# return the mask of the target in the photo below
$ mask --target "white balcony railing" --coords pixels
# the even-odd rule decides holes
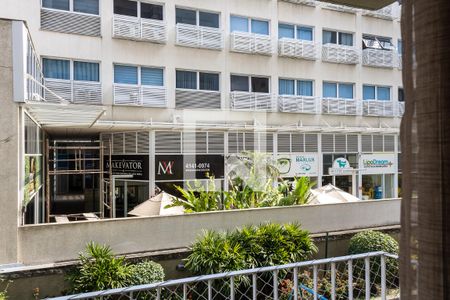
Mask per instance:
[[[114,104],[117,105],[142,106],[147,107],[158,107],[162,108],[167,107],[167,103],[166,90],[164,87],[152,86],[143,86],[124,84],[114,84],[113,91],[114,89]]]
[[[282,0],[282,1],[296,4],[300,4],[310,6],[316,6],[317,3],[316,0]]]
[[[45,99],[50,102],[59,102],[60,100],[55,95],[59,96],[67,101],[78,104],[80,103],[87,104],[102,104],[102,91],[100,82],[82,81],[51,79],[46,78],[45,81],[45,85],[51,92],[45,90]]]
[[[369,49],[368,49],[369,48],[362,50],[362,61],[363,65],[368,66],[374,67],[389,68],[394,68],[396,65],[396,60],[395,62],[396,55],[394,51],[392,50]]]
[[[403,116],[405,111],[405,102],[398,102],[398,116]]]
[[[165,22],[160,20],[144,19],[133,17],[121,15],[113,15],[113,37],[118,38],[159,43],[165,43],[167,39],[167,31]]]
[[[316,45],[313,41],[309,41],[293,39],[289,38],[281,38],[278,43],[279,56],[295,58],[299,58],[309,60],[317,60],[317,51],[318,47]]]
[[[327,114],[350,115],[361,115],[361,102],[352,99],[332,98],[322,98],[322,113]]]
[[[320,113],[320,103],[316,97],[304,96],[278,95],[278,105],[279,111],[283,112],[300,113],[305,113],[316,114]]]
[[[333,44],[323,44],[322,47],[322,60],[326,62],[338,63],[345,64],[358,64],[360,61],[360,51],[356,47],[350,46],[341,45]]]
[[[397,55],[397,65],[398,69],[402,69],[403,67],[402,59],[402,55]]]
[[[394,20],[395,18],[392,4],[382,8],[378,10],[373,11],[371,10],[362,10],[362,15],[364,15],[373,17],[378,18],[389,20]]]
[[[178,23],[176,26],[176,44],[183,46],[199,48],[205,48],[210,49],[219,50],[223,48],[223,34],[221,30],[217,28],[215,28],[185,24]]]
[[[363,115],[366,116],[371,116],[392,117],[398,115],[395,103],[392,101],[370,100],[363,100]]]
[[[253,54],[272,55],[273,51],[272,52],[271,37],[268,35],[256,34],[244,32],[232,32],[230,36],[231,38],[231,51],[245,53]]]
[[[358,10],[352,7],[343,5],[328,3],[324,3],[322,7],[326,9],[342,12],[347,13],[356,14],[356,13]]]
[[[274,109],[273,97],[272,94],[264,93],[257,93],[247,92],[233,91],[230,95],[231,104],[231,108],[235,110],[239,110],[262,111],[273,111]]]
[[[221,109],[221,95],[220,91],[195,90],[193,89],[179,89],[179,87],[176,91],[176,108],[189,109]]]

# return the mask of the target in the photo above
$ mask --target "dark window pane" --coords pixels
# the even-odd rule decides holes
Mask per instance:
[[[74,80],[87,81],[94,81],[98,82],[99,80],[99,64],[97,63],[84,62],[74,61]]]
[[[176,11],[176,23],[182,23],[187,24],[196,25],[196,11],[184,9],[177,8]]]
[[[69,4],[69,0],[43,0],[42,2],[42,6],[48,8],[64,10],[68,10],[70,9]]]
[[[219,74],[204,73],[200,73],[199,78],[200,76],[200,90],[204,90],[219,91]]]
[[[269,93],[269,80],[268,78],[260,77],[253,77],[251,78],[252,92],[263,93]]]
[[[197,74],[196,72],[186,71],[176,71],[176,88],[189,89],[197,89]]]
[[[138,84],[138,78],[137,67],[132,66],[116,65],[114,67],[114,83],[131,84]]]
[[[114,0],[114,14],[117,14],[131,16],[137,17],[137,3],[136,1],[122,0]]]
[[[280,79],[279,80],[279,95],[295,95],[295,82],[294,80]]]
[[[363,49],[367,48],[380,49],[381,49],[381,45],[380,44],[375,37],[371,36],[363,36]]]
[[[43,61],[43,69],[44,77],[47,78],[60,79],[69,80],[70,78],[70,63],[68,60],[48,59],[44,58]]]
[[[98,15],[99,13],[99,0],[74,0],[73,3],[74,7],[74,11],[79,12]]]
[[[293,25],[285,24],[279,24],[278,29],[278,35],[279,39],[284,38],[292,38],[292,40],[295,36],[294,27]]]
[[[146,3],[141,3],[141,17],[144,18],[158,20],[163,20],[163,8],[161,5],[157,5]]]
[[[214,13],[200,12],[199,13],[199,25],[202,26],[217,28],[219,28],[219,14]]]
[[[353,46],[353,35],[349,33],[341,33],[340,31],[339,36],[339,44],[342,45]]]
[[[313,41],[313,29],[308,27],[298,27],[297,30],[297,39],[311,41]]]
[[[243,91],[248,92],[249,90],[249,78],[246,76],[231,75],[231,91]]]
[[[336,44],[337,42],[336,32],[329,31],[323,30],[323,44],[327,44],[329,43]]]
[[[401,88],[399,88],[398,91],[398,101],[400,102],[404,102],[404,90]]]
[[[159,86],[163,86],[164,82],[163,69],[155,68],[150,68],[142,67],[141,70],[141,85]]]

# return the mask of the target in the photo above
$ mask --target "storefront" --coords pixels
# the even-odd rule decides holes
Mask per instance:
[[[361,171],[362,183],[361,187],[362,189],[362,200],[376,199],[394,198],[395,194],[394,177],[397,172],[397,167],[395,158],[395,154],[381,153],[379,154],[363,154],[361,157],[361,163],[362,167]]]
[[[295,177],[300,177],[304,176],[309,177],[312,182],[317,182],[319,174],[319,157],[318,153],[290,153],[288,154],[279,154],[277,157],[277,162],[280,173],[280,175],[283,179],[293,181]]]
[[[348,167],[357,170],[358,168],[358,163],[357,154],[323,154],[323,167],[322,186],[329,184],[331,184],[357,197],[356,191],[357,181],[356,171],[337,172],[333,174],[330,174],[330,169],[336,169],[334,165],[339,158],[345,159],[348,163]]]

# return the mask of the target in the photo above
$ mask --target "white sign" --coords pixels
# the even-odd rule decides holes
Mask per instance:
[[[355,171],[355,169],[351,167],[349,162],[346,158],[340,157],[335,159],[333,163],[332,168],[329,168],[329,175],[352,175]]]
[[[318,154],[316,153],[304,153],[300,154],[294,154],[278,155],[278,166],[280,173],[281,177],[289,177],[312,176],[310,177],[318,176],[319,171]]]
[[[365,154],[361,156],[362,169],[364,170],[360,173],[365,174],[394,174],[397,170],[397,166],[395,163],[395,154]]]

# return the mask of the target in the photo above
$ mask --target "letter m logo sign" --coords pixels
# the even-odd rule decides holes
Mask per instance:
[[[158,167],[158,175],[173,175],[173,171],[174,161],[160,161]]]

